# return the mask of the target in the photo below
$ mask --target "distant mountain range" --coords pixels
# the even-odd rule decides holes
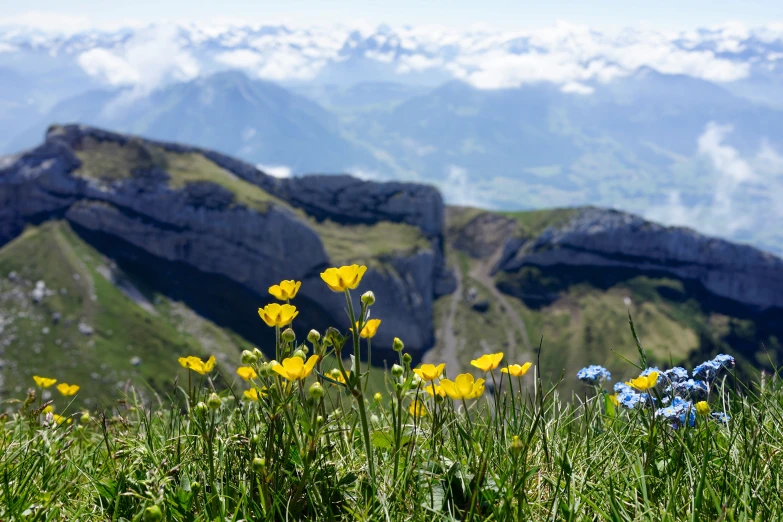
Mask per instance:
[[[783,36],[774,26],[752,29],[730,26],[666,35],[632,30],[609,36],[577,26],[561,25],[533,32],[461,31],[379,27],[368,31],[348,28],[234,27],[215,29],[198,26],[159,27],[54,35],[21,28],[0,28],[0,151],[11,153],[34,145],[51,122],[79,122],[207,147],[295,176],[309,172],[352,173],[363,178],[413,180],[438,185],[448,202],[506,210],[592,204],[633,211],[670,224],[679,224],[783,253],[783,231],[767,224],[783,221],[778,195],[783,193]]]

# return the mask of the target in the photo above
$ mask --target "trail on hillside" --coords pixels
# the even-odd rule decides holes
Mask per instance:
[[[509,347],[523,346],[526,353],[517,354],[519,356],[528,355],[532,356],[533,350],[527,332],[526,326],[522,318],[513,308],[504,294],[498,290],[491,275],[492,269],[500,259],[503,251],[502,245],[487,259],[476,262],[470,270],[469,276],[484,286],[491,294],[494,302],[499,304],[501,309],[514,328],[510,328],[506,330]],[[517,343],[517,332],[519,336],[521,343]]]
[[[440,358],[440,362],[445,362],[448,367],[456,368],[460,366],[458,354],[464,343],[464,339],[458,338],[455,332],[455,324],[458,307],[463,295],[463,276],[460,269],[457,265],[453,270],[456,281],[456,289],[452,294],[447,315],[443,324],[440,337],[443,343],[443,351]]]

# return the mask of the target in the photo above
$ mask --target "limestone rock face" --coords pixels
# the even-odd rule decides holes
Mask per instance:
[[[642,273],[656,273],[698,282],[711,294],[760,310],[783,307],[783,260],[775,256],[752,247],[702,235],[690,229],[679,227],[667,227],[650,222],[634,215],[612,210],[589,208],[577,213],[567,224],[549,228],[532,240],[509,239],[503,256],[494,271],[514,272],[525,266],[552,267],[584,267],[614,269],[632,269]]]
[[[371,224],[388,221],[416,226],[430,246],[411,252],[392,253],[371,261],[361,288],[373,290],[378,298],[372,314],[384,320],[373,345],[379,348],[390,348],[394,336],[402,337],[411,351],[425,351],[433,342],[432,304],[435,297],[451,290],[455,282],[445,266],[443,251],[443,202],[436,189],[418,184],[365,182],[348,176],[310,176],[288,179],[276,179],[247,164],[210,151],[173,144],[146,141],[93,128],[72,125],[51,128],[43,145],[19,155],[0,159],[0,245],[18,235],[27,223],[36,223],[52,219],[66,219],[81,230],[96,234],[119,245],[112,253],[123,252],[123,245],[133,246],[156,259],[183,264],[201,273],[225,277],[257,296],[259,307],[272,300],[266,289],[282,279],[302,279],[301,299],[306,302],[303,325],[309,318],[319,324],[345,324],[343,295],[332,293],[320,280],[319,273],[332,265],[322,241],[312,224],[312,219],[348,224]],[[198,153],[240,179],[257,186],[273,197],[262,210],[241,203],[240,196],[219,183],[200,180],[178,185],[170,183],[171,176],[165,167],[143,163],[126,176],[101,180],[79,174],[82,163],[77,154],[88,141],[122,147],[141,142],[172,153]]]

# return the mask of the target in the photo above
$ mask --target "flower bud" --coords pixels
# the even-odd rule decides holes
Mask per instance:
[[[400,383],[396,383],[395,385],[395,389],[398,393],[403,391],[403,385]]]
[[[513,456],[515,457],[519,455],[523,448],[523,444],[519,437],[515,435],[509,445],[509,449]]]
[[[395,363],[392,367],[391,372],[394,377],[398,378],[402,376],[404,372],[404,371],[403,367]]]
[[[393,341],[393,350],[397,352],[401,352],[404,348],[404,343],[397,337],[395,337]]]
[[[219,409],[222,403],[222,401],[219,396],[215,393],[213,392],[209,397],[207,401],[207,405],[210,409],[215,410]]]
[[[262,361],[264,358],[263,354],[259,349],[254,347],[252,351],[253,355],[255,355],[258,361]]]
[[[307,339],[310,343],[314,344],[318,342],[321,337],[320,333],[317,330],[313,329],[308,333]]]
[[[410,365],[411,361],[412,363],[412,358],[410,354],[409,353],[405,353],[402,357],[402,360],[405,365]]]
[[[370,416],[370,420],[371,424],[375,425],[379,423],[380,421],[379,417],[377,415],[373,414]]]
[[[256,473],[261,473],[264,471],[266,464],[265,459],[257,457],[253,459],[252,464],[252,470]]]
[[[414,389],[418,388],[422,385],[422,381],[421,377],[417,374],[412,375],[411,383],[411,387]]]
[[[192,481],[190,485],[191,490],[194,495],[198,495],[201,489],[201,484],[197,481]]]
[[[144,522],[160,522],[163,518],[163,514],[159,506],[154,505],[149,507],[144,510],[143,519]]]
[[[375,296],[373,292],[371,291],[366,291],[361,297],[361,302],[366,306],[372,306],[375,302]]]
[[[374,398],[375,402],[380,403],[382,400],[382,395],[379,391],[374,394]]]
[[[251,438],[251,444],[254,446],[258,446],[261,440],[259,435],[258,434],[254,434]]]
[[[204,417],[204,416],[208,410],[207,404],[206,404],[202,401],[200,401],[193,409],[193,411],[197,417]]]
[[[341,376],[342,375],[339,369],[340,368],[333,368],[330,372],[330,377],[334,380],[338,380]]]
[[[319,414],[316,418],[316,423],[318,426],[323,425],[324,421],[324,417],[320,415]]]
[[[282,332],[282,338],[287,342],[292,342],[294,341],[296,337],[294,331],[290,328],[288,328]]]
[[[298,349],[293,353],[292,357],[298,357],[304,360],[306,357],[305,353],[300,349]]]
[[[308,355],[309,353],[309,348],[306,344],[302,344],[299,348],[305,355]]]
[[[86,424],[90,422],[91,421],[91,417],[89,413],[85,412],[84,412],[80,418],[80,421],[82,424]]]
[[[257,357],[252,352],[248,350],[243,350],[241,356],[241,363],[244,365],[249,365],[253,364],[257,361]]]
[[[309,395],[314,399],[320,399],[323,395],[324,391],[322,385],[318,382],[314,382],[310,387],[308,391]]]

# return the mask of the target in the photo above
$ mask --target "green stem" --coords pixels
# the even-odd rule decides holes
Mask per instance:
[[[361,388],[353,385],[352,393],[356,396],[362,428],[369,473],[373,489],[376,489],[375,473],[368,421],[364,399]],[[362,325],[356,323],[356,319],[350,293],[346,288],[345,293],[353,334],[354,356],[356,367],[357,377],[361,377],[361,359],[359,349],[359,334]],[[352,381],[357,383],[360,381]]]

